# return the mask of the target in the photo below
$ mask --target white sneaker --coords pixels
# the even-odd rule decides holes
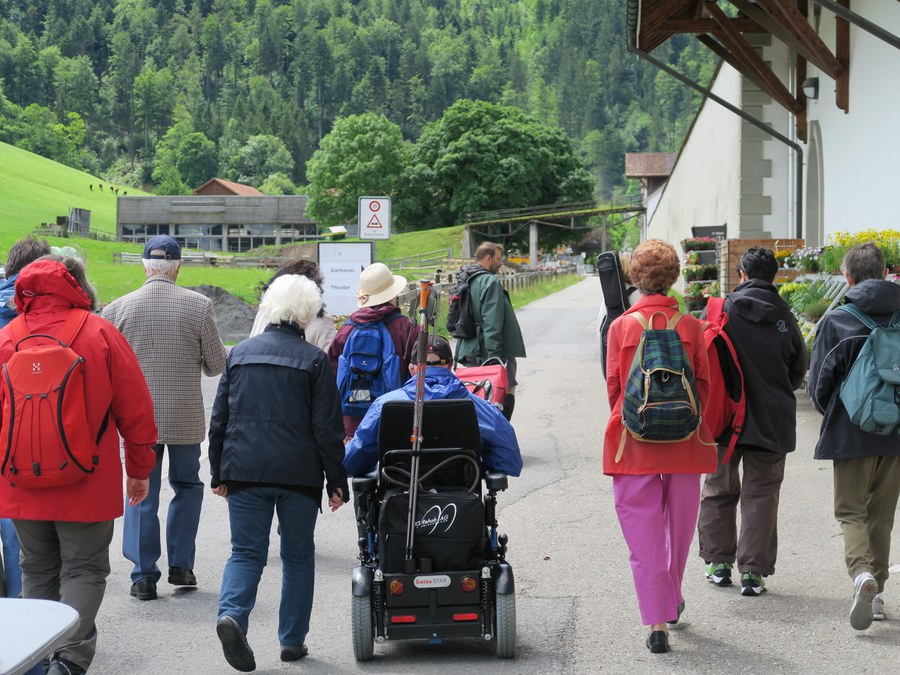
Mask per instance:
[[[884,594],[882,592],[876,594],[873,599],[872,604],[873,620],[878,621],[884,620],[885,617],[884,612]]]
[[[853,599],[850,614],[850,625],[857,630],[865,630],[870,626],[873,620],[873,601],[877,593],[877,582],[870,572],[863,572],[856,576]]]

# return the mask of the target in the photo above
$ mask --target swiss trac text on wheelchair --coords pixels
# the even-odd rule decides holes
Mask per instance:
[[[414,639],[440,641],[446,638],[473,637],[495,641],[497,657],[514,658],[516,646],[516,619],[513,570],[505,560],[506,536],[497,534],[496,493],[507,488],[507,475],[481,470],[479,430],[473,403],[466,399],[421,402],[420,417],[416,422],[414,401],[394,401],[384,404],[379,430],[379,467],[377,474],[352,479],[359,537],[359,564],[352,571],[352,641],[355,658],[361,662],[373,658],[375,641]],[[411,447],[409,429],[419,430],[418,442]]]

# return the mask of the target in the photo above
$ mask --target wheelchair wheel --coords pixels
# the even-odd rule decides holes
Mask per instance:
[[[496,642],[496,653],[499,658],[510,659],[515,657],[516,647],[516,609],[514,593],[502,594],[496,594],[495,616],[496,626],[495,632]]]
[[[370,595],[360,597],[353,595],[351,608],[352,620],[352,643],[354,655],[357,661],[369,661],[374,655],[374,622],[372,606],[372,599]]]

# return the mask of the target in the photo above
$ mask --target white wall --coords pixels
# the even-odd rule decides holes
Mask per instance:
[[[897,166],[900,155],[900,50],[850,24],[850,76],[849,115],[835,106],[834,81],[810,64],[807,75],[819,77],[819,98],[808,102],[808,119],[819,121],[822,137],[822,167],[824,172],[823,215],[826,240],[835,231],[855,231],[871,228],[900,228],[900,213],[896,205],[900,182]],[[854,0],[850,9],[895,35],[900,35],[900,3],[881,0]],[[825,44],[835,52],[835,16],[823,7],[819,32]]]
[[[797,229],[796,216],[796,172],[797,154],[795,150],[778,139],[771,137],[763,145],[764,158],[771,160],[771,176],[763,180],[763,193],[771,198],[771,213],[763,217],[763,230],[769,232],[773,238],[795,238]],[[771,45],[765,48],[762,55],[780,81],[793,91],[794,69],[787,46],[776,38],[772,38]],[[772,100],[763,107],[762,121],[769,125],[773,130],[796,142],[795,118],[780,104]]]
[[[713,101],[706,100],[680,153],[678,160],[648,223],[648,237],[663,239],[678,247],[678,242],[691,235],[691,227],[728,224],[728,237],[737,237],[738,227],[740,176],[740,138],[741,118]],[[737,71],[727,65],[723,65],[712,87],[713,93],[735,105],[740,106],[741,79]]]

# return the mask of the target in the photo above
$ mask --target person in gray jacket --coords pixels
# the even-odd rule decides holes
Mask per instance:
[[[717,473],[707,475],[703,487],[698,525],[700,556],[707,562],[706,575],[716,586],[730,586],[732,565],[736,561],[741,575],[741,594],[754,598],[765,591],[766,577],[774,573],[777,554],[777,523],[779,499],[787,455],[796,448],[796,400],[794,391],[801,386],[807,365],[807,352],[797,321],[773,284],[779,266],[772,251],[758,246],[750,249],[742,257],[740,265],[741,283],[725,299],[724,310],[729,318],[724,330],[733,344],[744,376],[746,412],[743,428],[729,462],[719,465]],[[741,523],[739,537],[735,518],[739,501],[741,510]],[[720,446],[720,460],[725,451]]]
[[[315,566],[314,530],[325,484],[331,511],[337,510],[348,498],[347,477],[342,463],[344,431],[338,390],[325,353],[305,340],[304,328],[323,305],[314,281],[298,275],[286,275],[273,280],[259,307],[268,324],[264,332],[237,345],[229,354],[226,369],[221,377],[210,421],[209,452],[212,491],[228,500],[232,552],[223,574],[216,630],[226,659],[233,668],[246,673],[255,669],[255,658],[246,637],[258,587],[267,559],[273,513],[277,513],[281,534],[282,587],[278,632],[282,661],[294,661],[308,654],[305,642],[312,610]]]
[[[884,584],[888,577],[892,530],[900,489],[900,440],[897,433],[882,436],[866,432],[852,422],[839,394],[842,385],[870,333],[869,329],[850,313],[837,309],[826,314],[817,325],[811,361],[808,388],[815,407],[823,416],[820,435],[815,451],[815,459],[833,460],[834,494],[834,513],[843,533],[845,564],[854,584],[850,615],[851,626],[858,631],[868,628],[874,619],[884,619]],[[886,280],[887,269],[882,251],[871,242],[852,248],[844,258],[842,269],[850,287],[845,299],[880,325],[887,325],[894,312],[900,311],[900,285]]]
[[[199,475],[201,443],[205,435],[205,413],[201,387],[201,373],[211,377],[220,374],[225,364],[226,352],[217,328],[213,306],[209,298],[176,284],[181,265],[181,247],[174,238],[159,234],[147,240],[142,258],[146,279],[141,288],[117,299],[104,308],[102,315],[125,336],[138,358],[153,399],[155,420],[159,431],[156,466],[151,474],[149,497],[137,506],[126,505],[123,534],[123,554],[133,562],[131,595],[140,600],[155,600],[161,572],[157,564],[161,554],[160,527],[158,512],[164,450],[168,449],[168,480],[174,491],[166,520],[166,537],[169,584],[181,586],[197,586],[193,570],[204,487]]]

